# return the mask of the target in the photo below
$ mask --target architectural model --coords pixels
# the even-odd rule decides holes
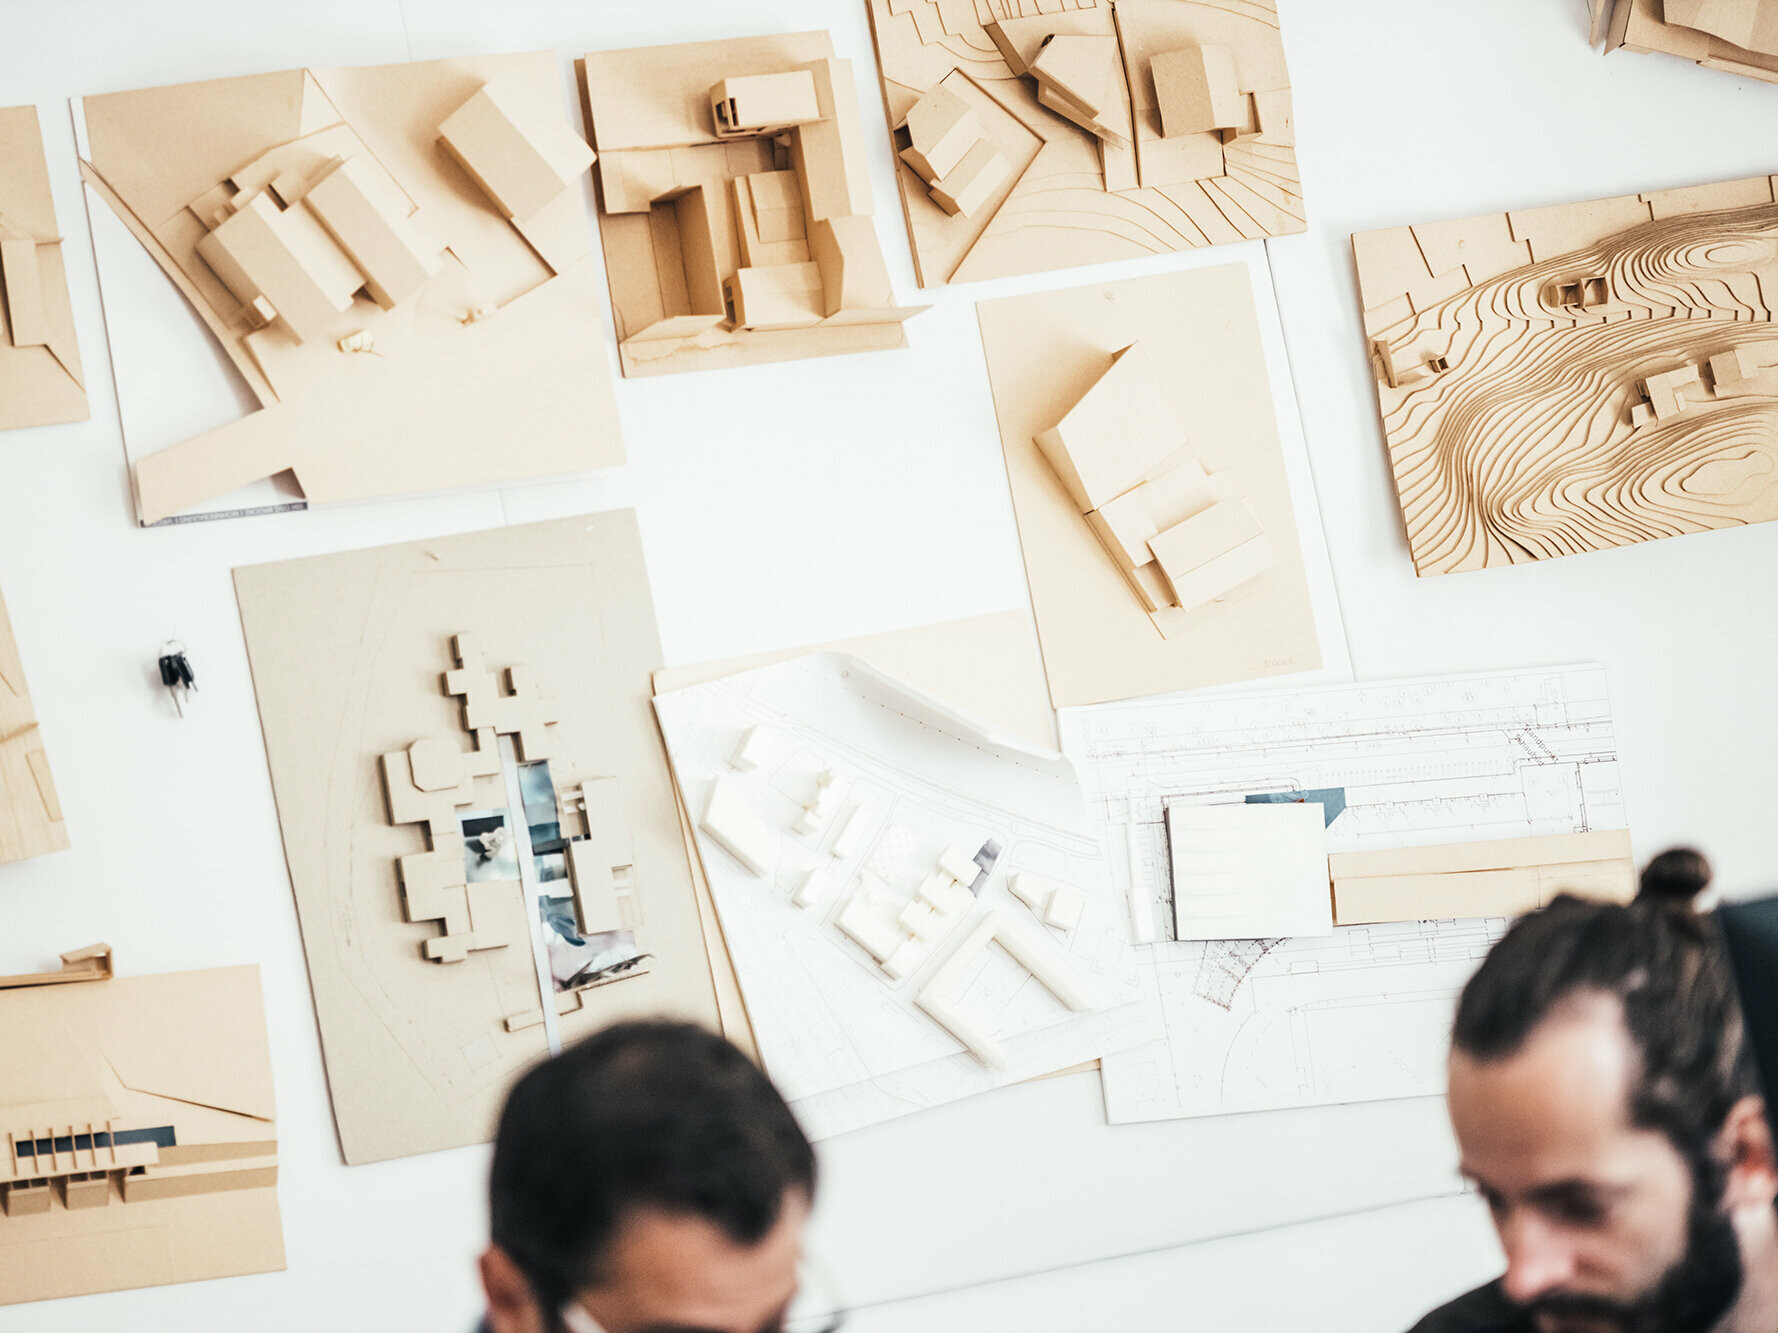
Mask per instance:
[[[1627,903],[1634,897],[1638,880],[1627,830],[1604,831],[1331,854],[1328,858],[1335,922],[1340,925],[1455,918],[1514,917],[1546,905],[1560,893]]]
[[[905,346],[903,322],[922,308],[897,307],[874,223],[858,93],[849,61],[836,59],[828,33],[816,32],[589,54],[579,63],[588,118],[599,161],[600,229],[625,375],[642,375]]]
[[[133,471],[140,519],[150,524],[288,469],[311,503],[557,474],[618,464],[624,459],[596,315],[597,290],[581,182],[593,155],[565,122],[552,52],[357,69],[306,69],[83,99],[85,178],[186,296],[261,407],[248,416],[140,459]]]
[[[109,945],[63,954],[60,971],[0,978],[0,1112],[5,1131],[0,1156],[0,1305],[283,1269],[284,1257],[277,1194],[277,1136],[268,1039],[257,967],[114,979]]]
[[[89,414],[48,173],[35,107],[0,108],[0,291],[6,316],[0,335],[0,430],[86,420]]]
[[[1522,562],[1778,518],[1778,336],[1771,297],[1778,222],[1772,179],[1761,178],[1359,234],[1353,237],[1372,366],[1396,484],[1416,569],[1422,576]]]
[[[1695,61],[1702,66],[1770,82],[1778,82],[1778,5],[1769,0],[1589,0],[1592,14],[1592,42],[1609,52],[1621,48],[1643,52],[1665,52]]]
[[[509,1083],[545,1052],[615,1018],[667,1014],[716,1025],[713,984],[663,750],[646,702],[660,651],[633,514],[619,512],[236,571],[236,582],[344,1156],[353,1164],[486,1140]]]
[[[1321,662],[1314,612],[1248,269],[1234,265],[981,303],[978,311],[1024,556],[1053,703],[1061,708],[1312,668]]]
[[[0,597],[0,864],[65,849],[69,845],[54,781],[39,732],[21,660],[3,601]]]
[[[883,91],[898,158],[898,179],[921,286],[933,287],[1299,232],[1306,226],[1292,120],[1290,87],[1274,0],[868,0]]]

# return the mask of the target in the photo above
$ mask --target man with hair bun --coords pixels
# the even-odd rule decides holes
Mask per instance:
[[[1738,1001],[1716,922],[1695,910],[1711,871],[1702,855],[1682,848],[1656,857],[1643,872],[1637,899],[1629,905],[1590,902],[1566,895],[1514,924],[1464,988],[1455,1017],[1449,1069],[1449,1109],[1465,1173],[1490,1209],[1507,1261],[1503,1276],[1426,1316],[1411,1333],[1771,1333],[1778,1328],[1778,1167]]]

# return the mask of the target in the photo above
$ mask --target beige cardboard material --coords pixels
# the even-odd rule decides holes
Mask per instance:
[[[6,612],[4,598],[0,596],[0,865],[68,848],[69,843],[61,809],[32,704],[19,651]]]
[[[980,303],[978,313],[1052,701],[1059,709],[1315,668],[1321,658],[1247,270],[1230,266]],[[1148,360],[1170,369],[1163,388],[1218,496],[1248,499],[1273,548],[1274,564],[1220,600],[1193,610],[1163,608],[1165,627],[1150,618],[1036,443],[1104,375],[1115,352],[1139,342]]]
[[[848,61],[836,60],[826,31],[588,54],[578,64],[585,110],[599,159],[600,230],[625,376],[640,376],[906,346],[903,322],[924,308],[896,308],[874,226],[858,94]],[[776,197],[784,187],[764,184],[784,175],[794,182],[800,222],[778,206],[775,218],[756,212],[755,181]],[[799,240],[814,253],[782,252]]]
[[[664,751],[647,700],[661,654],[634,515],[625,511],[238,570],[236,582],[344,1157],[354,1164],[486,1141],[508,1086],[545,1051],[537,973],[526,944],[469,953],[460,963],[430,962],[422,946],[440,933],[437,921],[405,921],[397,858],[422,853],[426,839],[412,826],[390,826],[378,760],[430,735],[455,736],[471,715],[441,687],[454,635],[473,631],[491,668],[514,664],[552,698],[559,719],[546,733],[552,775],[558,788],[608,777],[619,779],[634,861],[635,894],[653,963],[649,973],[557,1000],[582,1001],[558,1022],[564,1044],[617,1018],[668,1014],[716,1026],[718,1011]],[[529,736],[520,738],[524,756],[537,753]]]
[[[0,1305],[284,1269],[284,1255],[277,1197],[277,1141],[270,1055],[257,967],[112,979],[108,946],[66,954],[61,972],[0,980],[0,1114],[7,1136],[0,1150]],[[128,1141],[129,1130],[171,1130],[171,1143]]]
[[[614,467],[625,461],[604,350],[584,197],[576,178],[592,157],[564,122],[554,53],[541,52],[355,69],[315,68],[84,98],[82,106],[91,161],[81,164],[88,186],[111,207],[193,305],[262,406],[258,412],[142,459],[135,474],[139,518],[149,524],[288,469],[311,502],[365,498]],[[481,176],[440,143],[448,122]],[[489,141],[512,148],[497,164]]]
[[[1150,65],[1152,55],[1189,46],[1221,47],[1232,53],[1245,111],[1257,110],[1258,95],[1288,91],[1289,81],[1274,0],[1025,0],[968,5],[946,0],[867,0],[889,126],[897,126],[932,88],[983,90],[988,106],[966,98],[1011,168],[1011,176],[976,212],[948,217],[928,197],[929,184],[909,165],[896,173],[922,287],[991,279],[1303,231],[1307,227],[1292,131],[1273,97],[1274,122],[1226,147],[1214,130],[1164,141]],[[1113,56],[1108,82],[1099,88],[1084,62],[1062,73],[1041,54],[1050,37],[1101,40]],[[1051,54],[1056,67],[1066,54],[1088,50],[1074,39]],[[1011,119],[1012,131],[992,122]]]
[[[0,290],[7,319],[0,331],[0,430],[86,420],[90,417],[37,112],[33,106],[0,109]]]
[[[1030,616],[1022,610],[997,614],[659,672],[654,675],[654,692],[659,695],[814,652],[845,652],[965,712],[996,725],[1027,744],[1052,750],[1057,745],[1054,718],[1049,706]],[[726,1037],[757,1054],[734,969],[726,950],[689,816],[675,786],[683,837],[691,863]]]
[[[1646,53],[1663,52],[1691,60],[1702,66],[1769,82],[1778,82],[1778,15],[1766,0],[1593,0],[1591,41],[1608,52],[1620,48]]]
[[[1514,917],[1546,905],[1561,892],[1615,902],[1629,902],[1636,893],[1636,875],[1629,832],[1623,829],[1586,833],[1337,854],[1328,856],[1336,925],[1455,918]]]
[[[1773,178],[1763,177],[1358,234],[1353,244],[1382,422],[1415,569],[1422,576],[1526,562],[1778,518],[1778,338],[1766,255],[1778,234]],[[1689,256],[1711,254],[1709,281],[1701,281]]]

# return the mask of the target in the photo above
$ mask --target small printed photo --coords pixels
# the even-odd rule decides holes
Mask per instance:
[[[579,934],[572,901],[543,898],[539,904],[540,915],[544,925],[553,984],[558,993],[589,987],[640,969],[650,956],[640,951],[633,930],[619,930],[583,937]]]
[[[546,897],[551,899],[572,898],[572,887],[567,870],[567,853],[562,850],[535,853],[533,858],[539,886]]]
[[[466,883],[517,881],[521,879],[517,841],[509,825],[507,811],[484,811],[463,814],[459,818],[459,825],[464,841]]]
[[[519,765],[519,787],[533,849],[539,849],[561,840],[558,806],[554,784],[548,761],[539,761]]]

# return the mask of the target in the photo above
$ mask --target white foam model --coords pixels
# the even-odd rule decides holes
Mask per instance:
[[[793,895],[793,901],[798,907],[807,908],[815,907],[825,900],[831,888],[831,863],[823,863],[810,869]]]
[[[1007,1062],[1003,1047],[985,1027],[961,1010],[951,997],[969,968],[988,946],[997,943],[1071,1011],[1084,1012],[1093,1006],[1092,996],[1085,985],[1055,952],[997,911],[983,916],[963,942],[929,979],[915,999],[921,1009],[948,1030],[990,1070],[1005,1070]]]
[[[762,726],[756,725],[748,728],[742,734],[730,756],[730,766],[741,772],[751,772],[767,760],[770,748],[770,731]]]
[[[1042,915],[1044,923],[1064,931],[1072,931],[1079,925],[1085,906],[1085,895],[1077,889],[1067,886],[1057,886],[1051,893]]]
[[[753,810],[735,782],[725,775],[719,775],[713,783],[698,827],[755,875],[763,877],[769,872],[772,856],[772,830]]]
[[[834,770],[828,768],[819,775],[815,795],[795,821],[794,831],[800,835],[815,835],[832,819],[839,802],[838,776]]]
[[[830,847],[831,855],[837,859],[848,859],[858,851],[871,832],[872,820],[870,813],[864,806],[852,805],[840,818],[839,831]]]
[[[942,853],[939,862],[941,870],[966,887],[972,886],[981,873],[982,868],[968,851],[952,845]]]

